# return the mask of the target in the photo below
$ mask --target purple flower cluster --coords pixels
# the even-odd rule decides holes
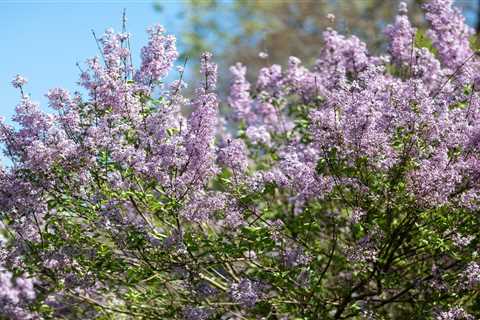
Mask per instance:
[[[211,313],[208,309],[204,308],[192,307],[187,307],[183,312],[183,316],[184,320],[205,320],[209,318]]]
[[[237,283],[233,283],[230,288],[230,293],[232,300],[246,307],[252,307],[256,304],[260,297],[258,289],[258,284],[248,279],[242,279]]]
[[[0,269],[0,317],[5,317],[9,319],[19,320],[38,319],[36,315],[28,311],[26,307],[28,303],[34,300],[36,296],[34,285],[35,281],[33,279],[25,277],[18,277],[14,279],[12,273],[8,271]]]
[[[399,14],[396,18],[395,23],[386,27],[385,32],[389,40],[389,55],[400,65],[406,64],[407,65],[412,61],[414,52],[415,30],[411,25],[406,12],[408,12],[406,3],[401,2],[399,8]]]
[[[164,35],[165,31],[163,27],[158,25],[148,30],[149,38],[149,44],[143,48],[141,53],[142,63],[140,68],[135,75],[135,79],[139,82],[147,86],[151,86],[156,82],[161,80],[166,76],[178,57],[178,53],[176,49],[176,38],[170,35]]]
[[[472,262],[467,265],[467,266],[463,274],[464,282],[464,287],[469,288],[478,288],[480,285],[480,265],[476,262]]]
[[[24,86],[28,81],[27,79],[22,76],[18,74],[14,78],[11,83],[14,88],[20,88]]]
[[[452,6],[453,0],[436,0],[427,2],[424,6],[426,12],[425,17],[430,24],[430,28],[427,35],[432,39],[433,44],[438,51],[442,63],[448,68],[454,70],[460,66],[471,56],[473,52],[469,44],[469,38],[474,32],[472,28],[465,24],[465,19],[458,8]]]
[[[474,318],[473,316],[468,314],[463,308],[459,307],[453,307],[447,311],[441,312],[437,315],[436,320],[473,320]]]

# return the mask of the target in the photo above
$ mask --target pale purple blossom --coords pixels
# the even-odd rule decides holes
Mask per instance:
[[[14,278],[12,273],[3,269],[0,265],[0,317],[5,317],[9,319],[22,320],[38,318],[34,314],[28,311],[28,305],[35,299],[36,295],[34,287],[35,280],[24,276]]]
[[[186,320],[205,320],[209,318],[211,314],[210,310],[206,308],[194,307],[189,307],[191,306],[187,307],[183,310],[183,319]]]
[[[260,59],[267,59],[269,55],[265,52],[259,52],[258,56],[259,56]]]
[[[227,139],[220,147],[217,153],[217,161],[221,164],[226,166],[234,170],[234,173],[242,173],[246,171],[248,167],[248,161],[247,148],[243,140],[239,139]]]
[[[436,320],[474,320],[474,317],[466,312],[462,307],[454,307],[446,311],[441,312],[436,316]]]
[[[335,20],[335,15],[331,13],[328,13],[326,16],[327,20],[331,23],[333,23]]]
[[[150,86],[156,82],[164,78],[172,67],[175,61],[178,57],[178,53],[176,49],[176,40],[174,36],[164,34],[165,30],[162,26],[157,25],[152,28],[148,29],[149,39],[148,45],[142,48],[142,63],[140,68],[137,72],[135,76],[138,81],[148,86]]]
[[[467,266],[464,272],[463,273],[463,287],[470,288],[477,288],[480,284],[480,264],[476,262],[472,262],[467,265]]]
[[[258,286],[256,283],[248,279],[242,279],[237,283],[233,283],[230,288],[230,293],[232,300],[240,304],[241,305],[249,308],[255,306],[260,297],[259,295]]]
[[[433,44],[437,50],[442,63],[447,67],[454,71],[464,63],[473,53],[470,47],[469,38],[475,31],[465,23],[465,19],[458,8],[453,7],[453,0],[431,0],[424,4],[424,8],[426,12],[425,17],[429,23],[430,27],[428,31],[428,35],[432,40]]]
[[[400,2],[399,13],[396,17],[395,23],[392,25],[388,25],[385,29],[385,33],[389,40],[389,52],[395,62],[401,65],[404,64],[413,65],[414,45],[415,29],[411,25],[407,16],[407,7],[405,2]]]
[[[27,79],[22,76],[18,74],[17,74],[11,82],[12,86],[15,88],[22,88],[28,81]]]

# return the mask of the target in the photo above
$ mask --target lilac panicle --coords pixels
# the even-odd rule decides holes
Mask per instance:
[[[233,80],[230,89],[230,95],[228,101],[234,113],[235,119],[240,120],[244,120],[248,122],[254,119],[250,119],[252,116],[251,107],[252,101],[250,97],[250,83],[245,79],[246,73],[246,67],[241,64],[240,62],[235,65],[230,67],[230,71],[233,76]]]
[[[405,2],[401,2],[399,8],[399,13],[396,17],[395,24],[386,26],[385,33],[389,40],[389,46],[388,51],[395,62],[401,65],[404,64],[412,64],[414,46],[415,30],[411,25],[407,15],[407,7]]]
[[[474,318],[473,316],[469,314],[461,307],[454,307],[446,311],[441,312],[436,316],[436,320],[473,320]]]
[[[248,279],[241,279],[240,282],[232,284],[230,288],[230,293],[232,300],[244,306],[248,307],[252,307],[256,304],[259,299],[259,294],[257,284]]]
[[[211,313],[211,311],[205,308],[195,307],[191,307],[189,306],[183,310],[183,319],[186,320],[206,320],[210,317]]]
[[[139,82],[147,86],[150,86],[164,78],[172,67],[174,62],[178,57],[178,53],[176,49],[176,44],[175,37],[171,35],[165,35],[163,26],[157,25],[152,28],[148,29],[149,39],[148,45],[142,48],[141,54],[142,60],[141,66],[135,75],[135,79]]]
[[[28,81],[27,79],[22,76],[18,74],[17,74],[11,82],[12,86],[15,88],[20,88],[24,86]]]
[[[202,76],[204,80],[204,86],[196,89],[195,97],[192,102],[192,106],[194,110],[187,121],[188,128],[185,139],[187,144],[185,146],[188,159],[185,167],[183,176],[179,179],[184,187],[193,186],[200,186],[204,184],[207,179],[216,173],[214,141],[216,130],[218,110],[218,102],[216,94],[210,90],[215,89],[216,77],[216,65],[211,62],[211,54],[207,53],[202,55],[201,66]]]
[[[0,317],[5,317],[9,319],[19,320],[38,319],[36,315],[28,310],[28,305],[35,299],[36,295],[34,288],[34,280],[23,276],[14,279],[12,273],[4,269],[0,265]]]
[[[433,45],[438,51],[441,62],[448,68],[454,71],[462,65],[473,53],[469,43],[469,38],[475,31],[465,23],[465,19],[458,8],[453,7],[453,0],[429,0],[424,6],[426,19],[429,23],[430,27],[427,34],[432,39]]]
[[[236,173],[242,173],[247,170],[248,164],[247,148],[243,140],[239,139],[231,139],[227,138],[227,140],[220,147],[217,154],[217,161],[221,164],[226,166],[232,169]]]

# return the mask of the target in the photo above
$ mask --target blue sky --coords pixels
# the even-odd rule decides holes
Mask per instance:
[[[91,32],[92,28],[99,37],[107,27],[121,30],[122,11],[125,7],[127,14],[127,29],[133,36],[131,45],[135,58],[138,59],[139,49],[147,42],[146,28],[157,23],[164,25],[168,32],[176,35],[174,28],[179,26],[178,17],[182,4],[178,1],[162,1],[163,10],[159,13],[153,9],[153,0],[143,1],[111,1],[103,0],[91,1],[87,0],[71,1],[10,1],[0,0],[0,38],[2,42],[0,53],[0,116],[10,119],[20,96],[19,92],[10,85],[11,80],[18,73],[30,80],[26,87],[26,92],[32,95],[33,100],[38,101],[45,107],[45,95],[49,88],[60,87],[73,91],[79,88],[76,84],[79,74],[76,62],[83,63],[88,58],[99,54]]]

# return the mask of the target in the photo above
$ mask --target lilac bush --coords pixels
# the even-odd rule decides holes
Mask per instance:
[[[316,64],[309,67],[293,56],[283,65],[264,66],[254,84],[246,79],[246,66],[239,63],[231,67],[232,81],[228,99],[221,102],[216,92],[217,68],[210,52],[201,55],[200,84],[191,97],[184,96],[184,63],[179,61],[174,38],[158,25],[149,30],[149,42],[141,51],[141,65],[137,70],[132,64],[128,33],[116,33],[110,29],[98,40],[101,55],[87,61],[79,78],[84,94],[54,88],[47,93],[51,113],[44,112],[26,93],[27,80],[19,75],[11,82],[21,94],[12,125],[1,123],[0,138],[9,161],[0,171],[0,215],[4,240],[0,247],[0,319],[189,319],[474,319],[480,317],[479,219],[480,190],[480,59],[469,43],[472,32],[450,0],[431,0],[423,6],[430,28],[422,38],[409,21],[407,6],[403,3],[393,24],[386,27],[387,51],[383,56],[371,55],[362,40],[327,28]],[[177,80],[169,83],[165,77],[177,69]],[[226,114],[219,112],[222,105],[230,109]]]

